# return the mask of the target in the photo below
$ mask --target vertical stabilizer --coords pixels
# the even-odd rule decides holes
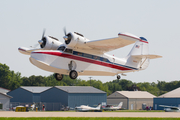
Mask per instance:
[[[127,57],[127,61],[126,65],[140,69],[144,69],[148,67],[149,63],[149,58],[148,58],[142,55],[144,55],[148,55],[149,53],[149,46],[148,42],[145,38],[141,37],[139,38],[142,40],[136,41],[136,42],[132,49],[128,55]],[[144,57],[136,57],[137,55],[141,55]]]
[[[123,102],[120,102],[118,106],[116,106],[121,108],[123,104]]]

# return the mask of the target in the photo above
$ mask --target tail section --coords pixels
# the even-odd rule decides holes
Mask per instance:
[[[152,59],[159,58],[162,56],[154,55],[150,55],[149,52],[149,46],[148,42],[145,38],[141,37],[139,38],[142,40],[136,41],[136,42],[132,49],[128,55],[127,57],[127,61],[126,65],[140,69],[145,69],[147,68],[149,64],[149,60]]]
[[[123,102],[120,102],[118,106],[116,106],[121,108],[123,104]]]
[[[95,108],[97,109],[101,109],[101,104],[100,104]]]

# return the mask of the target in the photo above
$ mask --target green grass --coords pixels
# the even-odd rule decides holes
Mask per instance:
[[[33,117],[27,118],[17,118],[12,117],[8,118],[0,118],[0,120],[180,120],[180,118],[137,118],[139,117],[135,118],[121,118],[123,117],[119,118],[116,117],[112,118],[114,117],[101,118],[97,117],[99,118],[95,117],[94,118],[86,117],[58,117],[60,118],[54,117],[50,117],[42,118],[44,117],[34,118],[36,117],[32,118]]]

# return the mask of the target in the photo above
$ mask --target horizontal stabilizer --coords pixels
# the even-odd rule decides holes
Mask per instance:
[[[158,55],[154,55],[148,54],[150,55],[132,55],[132,57],[139,58],[140,59],[145,58],[154,59],[158,58],[162,58],[162,56]]]

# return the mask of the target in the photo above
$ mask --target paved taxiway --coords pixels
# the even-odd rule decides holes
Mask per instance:
[[[180,118],[180,113],[176,112],[22,112],[6,111],[1,111],[0,113],[0,117],[162,117],[160,118],[165,117]]]

